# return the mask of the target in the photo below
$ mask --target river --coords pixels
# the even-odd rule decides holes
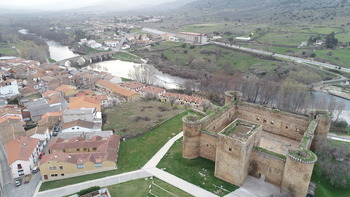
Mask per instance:
[[[129,78],[129,73],[134,71],[134,68],[141,66],[139,64],[117,60],[112,60],[110,61],[100,62],[90,66],[88,68],[98,71],[105,71],[110,73],[116,76],[127,78]],[[155,85],[169,89],[177,89],[181,88],[186,81],[186,79],[165,74],[155,69],[156,70],[155,79]],[[56,42],[52,41],[47,41],[49,46],[50,54],[51,58],[59,61],[68,58],[76,56],[67,46],[63,46]],[[312,100],[314,100],[318,97],[324,96],[328,100],[334,98],[336,102],[344,102],[345,106],[344,110],[340,116],[340,119],[346,120],[350,125],[350,101],[342,98],[338,97],[322,92],[314,92],[312,95]]]

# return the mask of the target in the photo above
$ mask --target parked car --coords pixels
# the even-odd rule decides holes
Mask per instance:
[[[58,132],[54,131],[53,134],[54,137],[58,135]]]
[[[45,154],[45,152],[41,152],[39,156],[39,159],[43,159],[42,158]]]
[[[36,174],[39,170],[39,168],[37,166],[32,169],[32,174]]]
[[[19,179],[15,181],[16,188],[17,186],[18,188],[21,184],[21,180]]]

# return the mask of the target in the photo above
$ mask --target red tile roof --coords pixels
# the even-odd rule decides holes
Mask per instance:
[[[96,85],[99,85],[104,87],[122,96],[131,97],[129,96],[140,95],[137,92],[129,90],[118,85],[117,85],[105,80],[98,80],[96,83]]]
[[[7,143],[5,147],[7,153],[7,157],[8,163],[9,165],[18,160],[22,160],[26,161],[29,160],[29,159],[37,146],[40,140],[38,139],[27,137],[20,137]]]

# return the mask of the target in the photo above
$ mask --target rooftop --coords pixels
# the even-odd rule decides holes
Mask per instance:
[[[244,141],[245,141],[254,133],[258,131],[259,127],[261,127],[261,125],[254,124],[240,119],[237,119],[234,121],[225,128],[220,132],[218,133],[232,138],[238,138]]]
[[[28,137],[22,137],[24,136],[20,137],[7,143],[5,147],[7,154],[8,163],[9,165],[18,160],[22,160],[27,161],[31,156],[39,142],[39,139],[32,138]]]

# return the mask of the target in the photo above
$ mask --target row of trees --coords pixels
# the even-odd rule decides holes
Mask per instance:
[[[266,106],[277,108],[282,110],[301,113],[305,113],[310,109],[327,110],[335,114],[336,118],[337,118],[346,105],[343,103],[337,102],[333,99],[328,99],[324,96],[313,98],[306,83],[310,84],[317,81],[319,77],[315,76],[311,81],[312,76],[308,81],[298,75],[301,75],[296,72],[293,76],[281,81],[276,82],[265,78],[245,78],[242,74],[237,72],[231,76],[221,71],[214,73],[213,77],[201,80],[201,89],[219,94],[223,94],[225,91],[234,90],[242,92],[244,100],[249,102],[256,103]],[[307,72],[303,75],[308,75],[313,76]]]

